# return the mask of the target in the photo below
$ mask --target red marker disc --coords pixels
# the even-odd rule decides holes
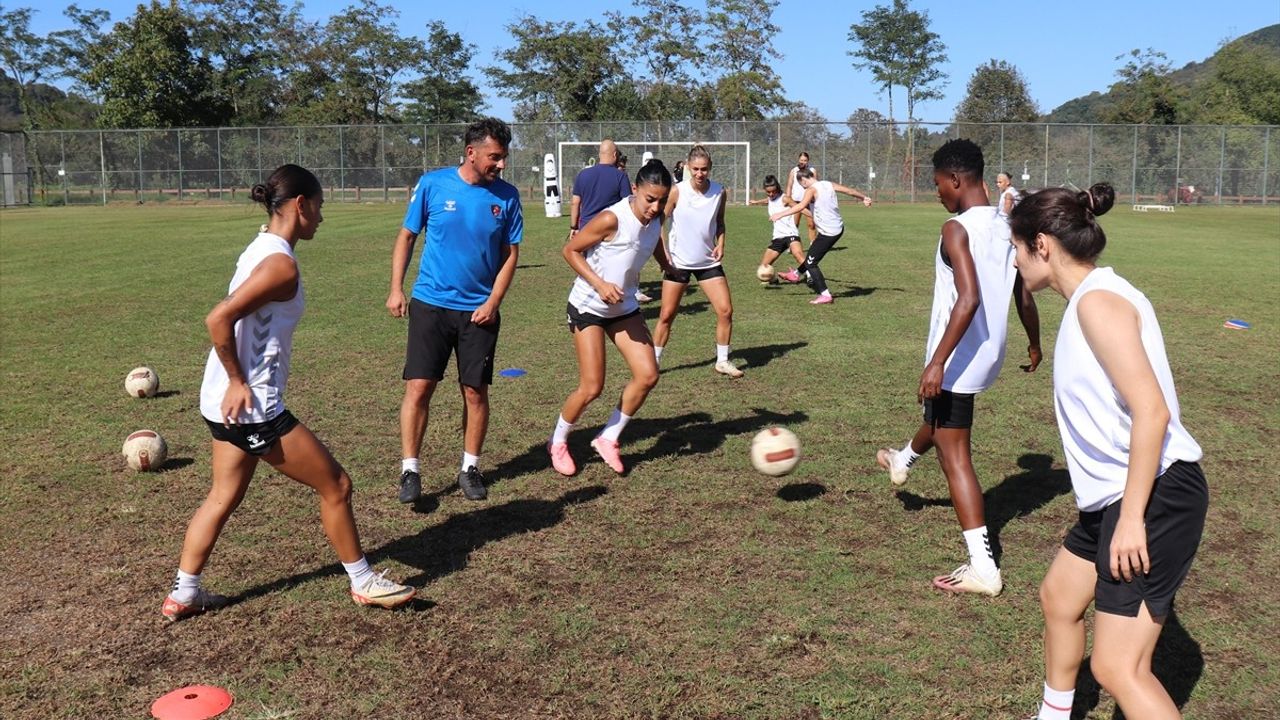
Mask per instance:
[[[150,709],[151,715],[159,720],[203,720],[216,717],[232,706],[233,698],[226,690],[212,686],[194,685],[172,691],[155,700]]]

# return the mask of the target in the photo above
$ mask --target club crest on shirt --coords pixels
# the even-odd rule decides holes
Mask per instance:
[[[501,206],[494,203],[491,207],[491,212],[495,218],[501,218]]]
[[[445,205],[444,209],[448,212],[452,212],[456,211],[456,201],[451,199],[445,201]]]

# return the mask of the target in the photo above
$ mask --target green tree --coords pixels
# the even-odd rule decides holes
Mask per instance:
[[[580,26],[573,22],[552,22],[525,15],[506,26],[516,45],[497,52],[497,58],[507,66],[488,66],[483,69],[500,94],[515,101],[515,118],[521,122],[556,119],[575,121],[595,120],[605,90],[620,77],[621,67],[612,33],[590,19]]]
[[[115,25],[112,30],[86,50],[86,70],[81,78],[101,99],[100,126],[121,128],[212,126],[226,124],[231,110],[216,93],[212,66],[208,59],[198,54],[191,37],[189,16],[175,5],[163,5],[154,0],[149,6],[139,5],[133,16]]]
[[[775,37],[780,29],[771,19],[779,0],[708,0],[706,20],[709,42],[707,46],[707,66],[720,75],[714,84],[718,118],[758,120],[785,103],[781,82],[769,61],[783,57],[770,42],[761,40]]]
[[[83,56],[83,48],[99,38],[98,26],[106,20],[107,14],[103,10],[82,11],[73,3],[63,13],[72,22],[73,28],[56,31],[42,37],[30,31],[30,22],[34,12],[30,7],[0,12],[0,68],[12,81],[21,128],[26,131],[57,123],[56,118],[61,112],[76,108],[75,115],[83,115],[85,102],[81,99],[73,98],[54,87],[43,85],[42,81],[71,77]]]
[[[848,53],[855,58],[854,67],[869,70],[888,96],[890,122],[894,120],[893,89],[897,87],[904,89],[908,120],[915,120],[914,109],[917,102],[941,98],[947,75],[939,67],[947,60],[946,49],[939,36],[930,30],[928,13],[911,10],[905,0],[893,0],[893,7],[879,6],[862,13],[862,22],[851,24],[848,39],[857,46]]]
[[[1192,91],[1191,122],[1214,124],[1280,124],[1280,59],[1274,53],[1247,43],[1235,42],[1224,46],[1213,58],[1214,65],[1212,75],[1198,84]]]
[[[1124,124],[1176,124],[1181,121],[1182,107],[1186,94],[1185,89],[1174,83],[1170,76],[1172,69],[1164,53],[1149,48],[1144,51],[1136,48],[1126,55],[1118,55],[1115,60],[1129,59],[1116,73],[1120,80],[1111,87],[1112,104],[1102,110],[1102,122]]]
[[[966,95],[957,109],[955,118],[957,122],[981,123],[1032,122],[1039,118],[1039,112],[1030,95],[1026,80],[1015,66],[1005,61],[992,59],[976,69],[968,84]]]
[[[193,40],[202,55],[212,62],[215,92],[231,107],[231,122],[240,125],[262,124],[277,121],[283,113],[284,91],[283,80],[292,62],[291,53],[302,37],[302,24],[299,5],[284,6],[279,0],[195,0],[189,4],[193,16]]]
[[[635,82],[628,82],[641,105],[631,109],[635,117],[687,120],[694,115],[693,93],[701,83],[693,78],[701,66],[703,56],[699,47],[688,39],[701,36],[703,29],[702,15],[680,0],[632,0],[635,13],[627,15],[614,11],[607,14],[609,31],[616,37],[628,38],[627,55],[622,61],[634,64],[628,69],[634,77]],[[607,114],[617,114],[621,108],[631,107],[632,102],[620,87],[606,93]],[[658,128],[660,141],[663,128],[660,122]]]
[[[412,101],[406,108],[405,118],[414,122],[435,123],[456,123],[468,121],[476,117],[485,105],[478,87],[467,74],[477,47],[465,42],[459,34],[450,32],[442,21],[432,21],[427,24],[427,44],[425,56],[430,61],[423,63],[423,76],[404,85],[403,95]]]

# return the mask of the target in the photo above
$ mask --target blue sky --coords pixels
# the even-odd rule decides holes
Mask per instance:
[[[923,120],[949,122],[975,68],[993,58],[1011,62],[1023,73],[1042,112],[1095,90],[1104,90],[1115,80],[1116,56],[1135,48],[1152,48],[1165,52],[1175,68],[1210,56],[1223,41],[1280,21],[1280,3],[1275,0],[1173,0],[1102,3],[1041,2],[1034,0],[976,3],[913,0],[912,8],[928,11],[933,29],[947,46],[949,83],[942,100],[919,104],[916,115]],[[851,67],[849,25],[861,21],[861,12],[891,0],[843,2],[783,0],[773,15],[781,30],[771,42],[785,57],[774,65],[789,99],[808,103],[832,121],[841,121],[860,106],[887,113],[887,99],[876,90],[867,73]],[[399,2],[402,34],[422,36],[426,22],[437,19],[478,47],[472,77],[481,84],[491,114],[510,119],[512,104],[489,89],[478,67],[494,63],[494,51],[512,45],[505,27],[524,13],[551,20],[601,19],[608,9],[629,10],[629,0],[588,3],[545,0],[536,3],[489,0],[478,6],[463,2]],[[49,3],[36,14],[32,29],[42,33],[63,27],[62,3]],[[81,7],[107,9],[115,21],[130,16],[138,1],[80,0]],[[351,3],[338,0],[308,1],[302,5],[305,17],[318,21]],[[895,94],[895,115],[903,116],[900,91]],[[10,7],[29,4],[19,0]]]

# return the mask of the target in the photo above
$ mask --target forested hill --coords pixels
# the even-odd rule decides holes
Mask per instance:
[[[1122,68],[1119,80],[1105,91],[1097,91],[1064,103],[1044,116],[1048,122],[1095,122],[1280,123],[1280,23],[1257,30],[1225,44],[1213,55],[1201,62],[1192,62],[1178,69],[1160,66],[1159,59],[1148,55],[1120,57],[1118,64],[1128,62],[1128,76]],[[1169,106],[1164,113],[1157,112],[1150,118],[1141,115],[1142,98],[1133,96],[1135,90],[1149,102],[1167,101]]]

